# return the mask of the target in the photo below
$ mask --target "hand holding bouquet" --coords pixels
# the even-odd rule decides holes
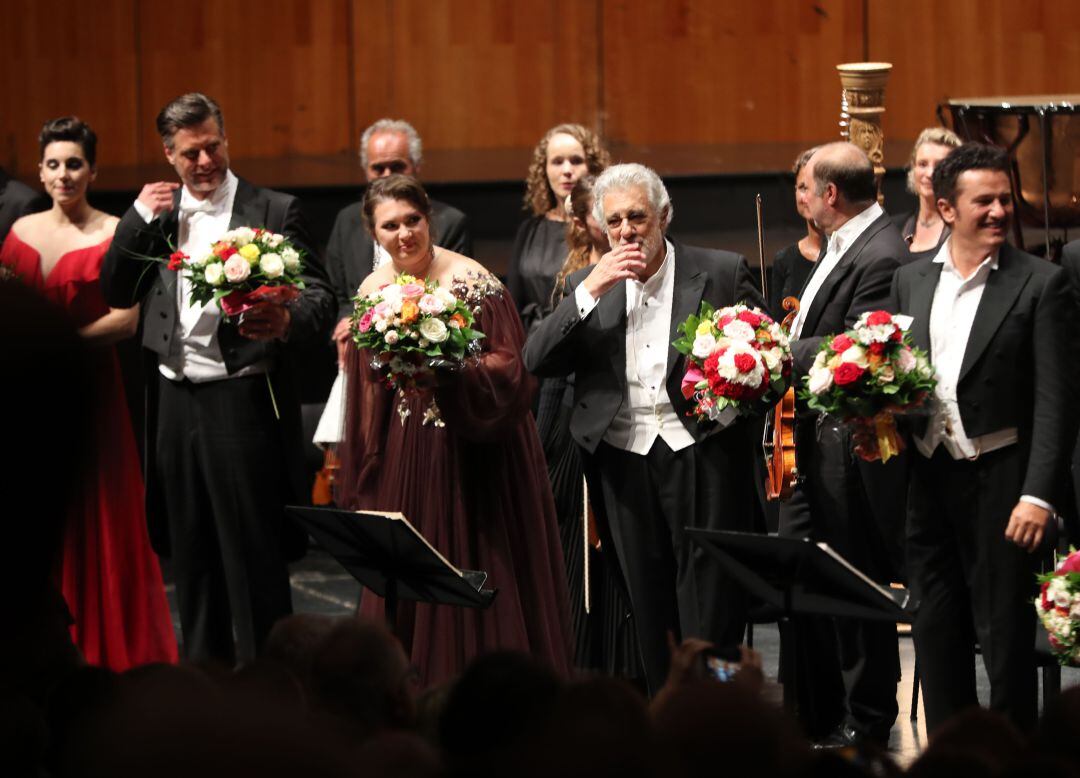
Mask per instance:
[[[894,414],[915,409],[923,405],[936,385],[933,369],[924,351],[914,347],[896,319],[886,311],[875,311],[861,315],[853,329],[824,341],[804,382],[800,395],[812,409],[840,417],[855,425],[856,451],[864,460],[885,462],[904,448],[896,429]]]
[[[700,421],[712,421],[727,425],[740,415],[759,415],[769,410],[785,393],[790,379],[792,360],[788,336],[782,327],[760,310],[741,304],[715,310],[708,302],[702,302],[699,314],[690,316],[679,328],[683,336],[672,344],[681,353],[687,355],[686,372],[682,381],[682,391],[685,398],[696,400],[691,413]]]
[[[260,302],[284,303],[296,298],[305,285],[300,275],[303,269],[302,254],[285,236],[260,228],[240,227],[227,232],[203,255],[193,258],[181,252],[174,252],[168,259],[168,269],[187,273],[191,287],[190,299],[193,303],[204,304],[213,301],[218,303],[223,313],[229,317],[241,314]]]
[[[1062,665],[1080,662],[1080,552],[1073,550],[1053,572],[1039,576],[1040,592],[1034,603],[1037,614],[1048,635],[1052,650]]]
[[[372,350],[376,354],[371,366],[384,372],[387,388],[413,392],[430,384],[436,370],[452,371],[460,368],[468,357],[478,355],[483,333],[473,328],[475,318],[466,301],[434,281],[421,280],[403,273],[391,283],[364,296],[357,296],[351,323],[352,338],[359,348]],[[433,401],[424,420],[441,424]],[[409,413],[402,402],[398,407],[403,421]]]

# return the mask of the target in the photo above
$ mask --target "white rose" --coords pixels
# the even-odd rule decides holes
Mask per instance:
[[[447,326],[440,319],[434,318],[429,318],[421,321],[417,328],[422,336],[433,343],[440,343],[446,340],[448,336]]]
[[[204,277],[207,283],[213,286],[220,286],[224,279],[224,270],[221,262],[214,262],[206,266],[204,273]]]
[[[401,286],[395,283],[396,284],[390,284],[380,290],[382,295],[382,299],[389,304],[393,306],[396,301],[400,306],[401,298]]]
[[[841,361],[855,364],[864,369],[868,367],[868,362],[865,349],[858,345],[852,345],[843,352],[840,356]]]
[[[699,359],[705,359],[711,354],[716,347],[716,339],[710,334],[704,334],[696,337],[693,343],[692,352],[693,356]]]
[[[1054,603],[1057,607],[1069,607],[1071,604],[1071,597],[1064,577],[1055,577],[1050,583],[1047,590],[1047,595]]]
[[[425,338],[421,337],[418,342],[418,346],[421,348],[426,348],[430,345],[430,341]]]
[[[270,248],[278,248],[284,240],[284,236],[276,233],[267,232],[262,235],[262,241]]]
[[[754,328],[744,321],[736,319],[730,322],[724,326],[722,332],[725,337],[736,340],[747,342],[754,340],[756,335]]]
[[[809,377],[808,388],[811,393],[816,394],[821,394],[829,390],[833,382],[833,376],[831,371],[824,367],[813,367],[809,372]]]
[[[250,265],[246,259],[238,254],[234,254],[224,263],[224,273],[227,280],[232,283],[239,283],[245,281],[250,275]]]
[[[297,273],[300,269],[300,260],[299,253],[291,247],[285,247],[280,253],[283,260],[286,271],[290,273]]]
[[[375,319],[374,327],[377,332],[384,332],[388,329],[388,324],[387,320],[383,318]]]
[[[212,262],[216,261],[217,259],[216,255],[212,254],[207,254],[198,259],[192,259],[189,264],[195,268],[204,268]]]
[[[242,247],[250,243],[255,239],[255,231],[249,227],[240,227],[231,231],[231,233],[227,233],[231,238],[234,245],[238,248]]]
[[[399,340],[399,334],[397,330],[389,330],[385,332],[384,337],[385,342],[389,345],[395,345]]]
[[[280,255],[273,253],[262,254],[259,260],[259,266],[262,272],[269,278],[279,278],[284,272],[285,268],[283,260]]]
[[[825,367],[827,359],[827,352],[823,351],[819,351],[816,356],[814,361],[812,365],[812,369],[821,369]]]
[[[778,369],[782,361],[784,352],[780,347],[774,347],[761,352],[770,373]]]
[[[457,303],[457,299],[447,288],[441,287],[437,287],[432,294],[442,302],[445,308],[451,307]]]

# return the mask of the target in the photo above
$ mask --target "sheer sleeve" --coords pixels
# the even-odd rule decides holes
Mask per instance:
[[[370,367],[371,352],[358,350],[351,342],[347,349],[345,364],[346,377],[345,422],[343,439],[339,447],[340,468],[335,493],[335,501],[341,508],[355,508],[361,502],[361,495],[370,490],[377,476],[386,440],[386,428],[389,421],[393,393],[384,387],[377,372]]]
[[[485,275],[473,282],[479,312],[477,326],[485,335],[482,345],[483,350],[478,362],[467,366],[460,373],[448,377],[440,385],[436,394],[439,407],[447,426],[460,436],[477,441],[495,441],[530,412],[536,381],[525,367],[521,353],[524,340],[523,328],[512,299],[506,290],[493,276]]]

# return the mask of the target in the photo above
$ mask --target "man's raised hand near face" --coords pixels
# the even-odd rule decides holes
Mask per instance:
[[[626,243],[617,246],[602,257],[582,283],[595,300],[626,278],[638,280],[647,267],[647,257],[638,243]]]

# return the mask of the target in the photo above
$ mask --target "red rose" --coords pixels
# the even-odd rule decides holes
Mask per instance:
[[[706,377],[710,379],[717,375],[718,361],[720,356],[726,349],[726,348],[715,351],[705,359],[703,366]]]
[[[228,259],[232,256],[238,253],[237,249],[231,246],[225,246],[220,252],[216,252],[223,261]]]
[[[867,323],[868,325],[875,326],[884,325],[892,323],[892,315],[885,311],[875,311],[868,316]]]
[[[734,320],[733,316],[729,314],[724,314],[716,323],[717,328],[721,330],[729,323]]]
[[[171,271],[176,271],[180,269],[185,261],[190,258],[187,255],[178,251],[170,255],[167,267]]]
[[[842,386],[850,384],[858,380],[863,374],[865,370],[856,364],[848,362],[842,362],[835,371],[834,378],[836,384]]]
[[[761,316],[751,311],[747,310],[745,311],[741,311],[737,316],[738,319],[748,324],[755,329],[761,324]]]
[[[892,341],[898,342],[902,341],[903,334],[901,329],[898,327],[896,327],[890,337]]]
[[[846,334],[841,334],[834,337],[831,343],[832,350],[837,353],[842,353],[852,346],[854,344],[854,340]]]
[[[756,367],[757,363],[753,356],[744,352],[736,354],[733,361],[736,368],[742,373],[749,373]]]
[[[876,355],[883,355],[885,348],[885,344],[883,343],[875,342],[869,345],[869,353]]]

